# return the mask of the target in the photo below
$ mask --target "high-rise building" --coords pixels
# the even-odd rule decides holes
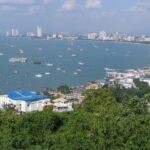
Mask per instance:
[[[99,39],[104,40],[107,38],[107,33],[105,31],[101,31],[99,34]]]
[[[42,37],[43,33],[42,34],[43,31],[41,27],[39,26],[37,26],[37,37]]]
[[[17,29],[12,28],[11,31],[11,35],[9,36],[17,37],[15,36],[19,36],[19,30]]]
[[[93,40],[91,39],[96,39],[97,35],[97,33],[90,33],[87,35],[89,40],[90,39]]]

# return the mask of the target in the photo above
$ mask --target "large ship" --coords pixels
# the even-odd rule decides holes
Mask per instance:
[[[10,59],[9,57],[9,62],[15,63],[16,62],[26,63],[28,60],[27,58],[23,57],[11,57]]]

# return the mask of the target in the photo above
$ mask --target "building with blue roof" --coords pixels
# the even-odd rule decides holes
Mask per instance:
[[[51,101],[49,97],[44,95],[38,94],[37,92],[33,91],[26,91],[20,90],[18,91],[13,91],[9,92],[5,95],[0,95],[0,108],[3,109],[4,105],[13,105],[15,109],[19,112],[27,112],[38,111],[42,111],[45,106],[50,105]]]

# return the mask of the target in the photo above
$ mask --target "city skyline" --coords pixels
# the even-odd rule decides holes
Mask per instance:
[[[62,0],[58,1],[50,0],[16,0],[12,1],[8,0],[0,0],[0,21],[1,19],[0,28],[0,33],[3,33],[11,28],[16,28],[23,32],[32,31],[37,24],[43,27],[45,33],[56,32],[84,33],[89,32],[98,32],[103,30],[109,32],[113,32],[117,31],[123,33],[123,32],[130,33],[139,33],[150,34],[149,30],[150,20],[149,22],[150,17],[149,13],[150,4],[150,0],[127,0],[123,2],[118,0],[113,1],[107,0]]]

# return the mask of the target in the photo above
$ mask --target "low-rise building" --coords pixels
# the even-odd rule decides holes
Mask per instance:
[[[136,87],[134,82],[133,78],[126,78],[122,79],[119,79],[118,81],[118,85],[122,88],[127,88],[125,89],[134,88]]]
[[[53,105],[53,111],[58,112],[66,112],[73,111],[72,103],[67,100],[63,98],[57,98],[59,99],[55,99],[52,101]]]
[[[18,112],[26,112],[24,113],[28,112],[37,111],[42,111],[45,106],[50,105],[50,101],[49,97],[44,95],[40,95],[36,92],[32,91],[15,91],[11,92],[7,92],[9,93],[5,95],[0,95],[0,109],[4,109],[5,106],[9,106],[9,105],[13,106],[14,109]]]

